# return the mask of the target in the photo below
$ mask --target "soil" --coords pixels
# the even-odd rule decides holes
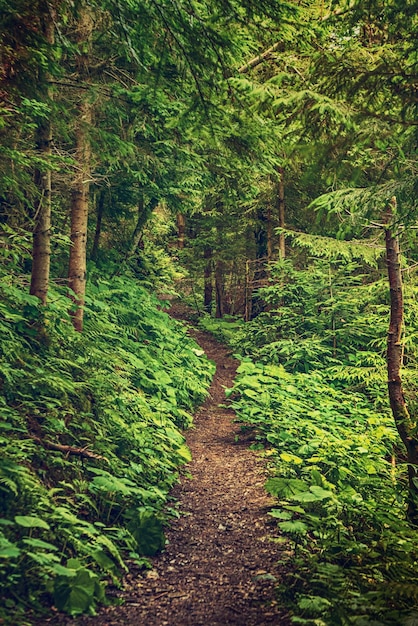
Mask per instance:
[[[224,390],[232,385],[238,363],[229,356],[228,348],[220,344],[206,333],[190,328],[190,332],[217,367],[209,396],[195,416],[194,427],[186,435],[193,458],[180,482],[173,491],[173,497],[178,500],[181,516],[170,524],[166,534],[168,543],[164,552],[152,559],[154,568],[146,572],[133,572],[127,575],[122,593],[123,605],[103,608],[96,617],[77,617],[76,623],[85,626],[146,626],[239,626],[290,625],[290,620],[276,599],[275,587],[279,584],[284,565],[277,563],[286,556],[287,544],[273,541],[277,534],[277,526],[267,513],[274,503],[263,488],[266,477],[265,464],[260,456],[249,448],[248,437],[234,420],[234,411],[226,405]],[[172,317],[185,318],[188,313],[180,306],[175,304],[171,311]],[[56,617],[43,623],[62,624],[68,619]]]

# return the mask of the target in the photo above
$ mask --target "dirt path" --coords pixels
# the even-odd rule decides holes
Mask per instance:
[[[217,366],[210,396],[195,417],[195,428],[188,433],[187,440],[192,452],[193,460],[188,467],[191,477],[184,477],[172,494],[180,501],[181,518],[173,522],[167,533],[169,543],[165,552],[153,559],[153,569],[144,575],[128,575],[124,594],[125,604],[119,607],[109,607],[94,618],[77,618],[77,624],[100,626],[141,625],[152,626],[261,626],[270,624],[287,626],[290,622],[275,600],[274,588],[280,578],[280,568],[277,564],[283,546],[270,540],[277,530],[266,513],[272,503],[263,489],[265,474],[263,462],[248,447],[248,443],[239,441],[240,427],[233,423],[234,414],[232,410],[218,406],[225,403],[224,388],[232,385],[238,363],[228,356],[227,349],[201,331],[190,330],[193,335]],[[175,317],[181,317],[181,310],[176,310]]]

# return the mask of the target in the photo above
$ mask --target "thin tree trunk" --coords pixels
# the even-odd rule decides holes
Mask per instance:
[[[99,249],[100,240],[105,203],[106,191],[105,189],[102,189],[99,194],[97,204],[97,208],[96,225],[95,232],[91,254],[91,258],[93,261],[97,261]]]
[[[146,223],[159,201],[157,198],[152,198],[145,207],[142,193],[138,202],[138,203],[138,215],[136,225],[132,237],[130,247],[114,275],[120,275],[121,272],[126,264],[135,254],[142,241],[143,230]]]
[[[90,102],[84,101],[79,105],[79,114],[78,127],[76,131],[76,161],[79,168],[73,187],[71,202],[71,243],[68,276],[68,286],[75,294],[71,297],[77,306],[76,310],[73,314],[73,323],[76,330],[81,332],[83,327],[83,319],[84,313],[83,309],[86,286],[86,259],[89,195],[90,166],[91,150],[87,127],[91,124],[92,116],[92,107]]]
[[[269,205],[267,209],[267,262],[269,263],[273,258],[273,219],[271,206]]]
[[[178,249],[183,249],[185,245],[185,228],[186,224],[185,219],[185,215],[179,212],[177,214],[177,223],[178,239],[177,243]]]
[[[86,259],[90,180],[91,174],[91,149],[89,131],[92,120],[92,104],[87,93],[83,93],[78,108],[78,115],[75,132],[75,157],[77,172],[73,183],[70,214],[71,218],[71,243],[68,274],[68,285],[74,294],[71,296],[76,305],[76,309],[73,315],[74,328],[78,331],[82,331],[84,313],[83,309],[86,285]],[[93,28],[93,19],[88,9],[85,5],[81,10],[76,35],[76,41],[80,49],[87,48],[87,52],[80,53],[77,60],[77,65],[80,81],[88,82],[89,68],[89,52]]]
[[[278,212],[279,228],[285,228],[285,200],[284,177],[284,172],[283,168],[279,168],[279,176],[280,174],[278,185]],[[279,237],[279,251],[280,259],[285,259],[286,254],[285,243],[285,234],[280,232]]]
[[[132,257],[135,253],[139,245],[140,241],[142,237],[144,227],[146,223],[152,214],[154,210],[158,204],[158,198],[152,198],[145,207],[143,195],[142,194],[138,203],[138,213],[137,222],[132,236],[131,245],[127,255],[125,261]]]
[[[205,267],[204,268],[204,308],[206,312],[211,313],[212,307],[213,294],[212,271],[213,266],[212,255],[212,249],[207,246],[204,250]]]
[[[216,304],[216,318],[222,318],[224,314],[224,303],[225,297],[223,280],[224,278],[223,274],[224,272],[224,264],[218,260],[215,266],[215,282]]]
[[[245,308],[244,317],[245,321],[250,321],[252,312],[252,292],[250,284],[250,264],[249,260],[246,260],[245,269],[245,289],[244,293],[245,303]]]
[[[32,266],[30,290],[30,294],[38,297],[44,306],[46,304],[49,285],[50,268],[51,246],[51,202],[52,184],[51,171],[46,169],[43,171],[37,170],[35,174],[35,180],[40,196],[39,200],[36,207],[35,224],[33,235],[32,260]],[[37,147],[43,160],[47,160],[51,153],[51,144],[52,134],[50,122],[44,122],[38,129]]]
[[[266,284],[268,276],[267,268],[268,252],[268,230],[267,215],[260,209],[257,213],[257,225],[254,231],[255,245],[255,258],[253,262],[254,271],[251,287],[251,319],[265,310],[265,302],[258,296],[258,289]]]
[[[398,432],[407,452],[408,476],[409,487],[408,510],[407,514],[409,519],[414,525],[418,525],[418,440],[416,436],[416,425],[410,415],[405,399],[400,375],[403,357],[402,338],[404,309],[402,277],[400,263],[400,257],[399,238],[388,225],[385,230],[388,275],[390,290],[390,321],[388,333],[387,346],[388,391],[391,409]],[[396,198],[392,198],[388,213],[389,220],[396,206]]]
[[[39,200],[36,207],[35,218],[35,225],[33,234],[32,263],[30,294],[38,297],[44,306],[46,304],[49,285],[51,249],[51,214],[52,182],[51,171],[47,165],[35,172],[35,180],[39,193]],[[45,119],[38,124],[36,144],[38,152],[43,160],[48,162],[51,155],[52,129],[50,119]],[[50,45],[54,45],[54,23],[49,8],[46,4],[40,16],[42,30],[46,40]],[[50,89],[46,89],[46,98],[50,100],[52,96]],[[40,82],[47,81],[48,75],[40,77]]]

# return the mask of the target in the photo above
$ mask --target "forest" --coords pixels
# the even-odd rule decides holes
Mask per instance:
[[[418,2],[411,0],[0,0],[0,624],[133,624],[208,625],[411,626],[418,624],[418,167]],[[196,340],[204,336],[216,341],[239,362],[235,379],[220,381],[225,406],[251,454],[262,462],[269,551],[281,566],[281,577],[272,576],[260,551],[253,580],[267,581],[283,617],[247,617],[241,612],[225,621],[135,621],[124,614],[123,581],[137,571],[143,589],[165,549],[170,526],[184,516],[171,492],[194,458],[186,439],[201,404],[210,401],[215,362]],[[119,601],[120,621],[99,621]],[[235,590],[224,590],[233,606]]]

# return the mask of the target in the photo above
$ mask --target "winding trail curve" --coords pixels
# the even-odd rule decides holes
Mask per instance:
[[[167,549],[153,560],[153,569],[147,573],[128,575],[124,594],[124,605],[117,607],[109,607],[93,618],[79,618],[77,624],[100,626],[142,625],[151,626],[256,626],[273,625],[288,626],[291,622],[276,600],[274,589],[280,579],[282,566],[277,563],[285,546],[271,540],[277,530],[267,512],[273,503],[262,487],[266,479],[264,463],[248,446],[248,442],[240,440],[240,427],[234,423],[234,412],[229,408],[221,407],[225,402],[224,388],[232,385],[238,363],[228,355],[228,349],[203,332],[191,328],[190,332],[217,366],[209,397],[195,416],[194,427],[186,436],[194,458],[188,467],[188,473],[174,490],[173,496],[179,500],[182,516],[173,522],[167,533],[168,543]],[[175,305],[171,315],[178,318],[184,317],[184,311]]]

